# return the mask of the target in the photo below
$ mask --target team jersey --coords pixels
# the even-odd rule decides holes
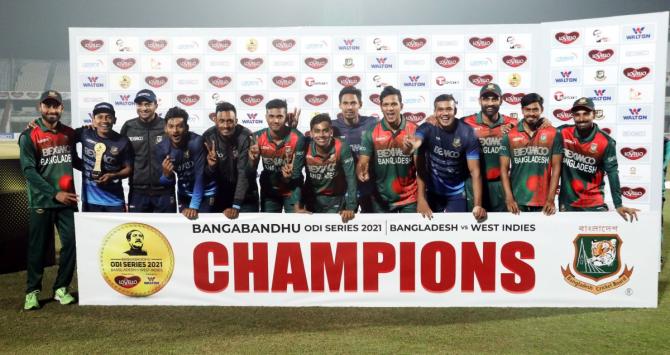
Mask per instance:
[[[337,119],[332,121],[332,124],[334,136],[339,138],[349,145],[354,159],[354,163],[358,162],[359,153],[361,148],[362,137],[365,132],[372,129],[378,122],[376,118],[369,116],[364,116],[360,115],[358,123],[352,126],[348,125],[345,120],[340,114]],[[374,185],[372,181],[362,182],[358,182],[358,191],[361,196],[366,196],[370,194],[374,191]]]
[[[305,156],[305,165],[307,174],[305,186],[306,192],[309,196],[316,196],[320,195],[333,196],[346,196],[344,210],[355,210],[357,206],[356,189],[357,185],[356,180],[354,160],[349,145],[337,138],[333,138],[333,144],[327,156],[320,156],[317,151],[316,143],[311,142],[308,147]]]
[[[173,147],[171,141],[167,138],[162,141],[156,146],[154,160],[162,162],[168,155],[173,163],[175,172],[178,180],[178,194],[183,197],[191,197],[189,208],[199,209],[203,196],[213,196],[216,192],[216,183],[210,178],[206,177],[204,173],[206,162],[206,150],[202,137],[196,133],[188,132],[182,147]],[[168,178],[161,174],[160,179],[160,183],[165,186],[173,186],[175,183],[174,176]]]
[[[575,125],[565,125],[558,128],[557,138],[554,143],[556,148],[563,156],[561,174],[561,187],[559,195],[559,204],[562,209],[566,206],[578,208],[585,208],[601,206],[605,205],[604,198],[604,176],[607,174],[613,201],[616,209],[622,205],[616,153],[616,142],[607,134],[601,131],[595,123],[592,132],[586,137],[580,137]]]
[[[518,205],[539,207],[545,205],[551,178],[551,160],[553,155],[558,155],[562,153],[554,151],[554,141],[556,134],[556,129],[550,125],[544,125],[537,129],[532,138],[521,121],[516,128],[511,129],[502,139],[500,151],[500,155],[510,157],[511,172],[510,177],[513,195]]]
[[[60,191],[75,193],[73,174],[73,158],[75,139],[75,133],[73,129],[59,122],[58,122],[54,130],[49,130],[39,118],[36,122],[37,127],[27,129],[21,133],[18,142],[20,150],[20,164],[28,185],[28,200],[30,208],[50,208],[65,207],[61,203],[56,201],[54,197]]]
[[[481,112],[462,118],[462,121],[474,128],[475,134],[480,141],[482,157],[480,160],[481,171],[486,181],[499,181],[500,177],[500,164],[499,159],[500,143],[502,139],[502,126],[510,124],[516,125],[517,121],[509,116],[498,114],[498,119],[492,127],[484,123]]]
[[[404,136],[415,134],[417,127],[414,123],[408,122],[402,117],[399,129],[395,134],[384,120],[377,123],[372,130],[366,131],[363,137],[360,151],[360,155],[369,156],[377,190],[383,201],[394,207],[409,205],[416,202],[417,195],[416,169],[413,156],[404,154],[402,150]]]
[[[269,127],[255,133],[260,152],[260,158],[262,161],[263,169],[260,175],[260,182],[262,193],[266,195],[278,197],[291,197],[292,200],[299,201],[300,195],[300,188],[302,184],[302,169],[304,165],[305,143],[305,139],[303,135],[295,129],[291,129],[278,145],[271,139]],[[291,178],[287,181],[283,178],[281,170],[284,165],[287,154],[294,154],[293,163],[293,170]]]
[[[128,138],[112,131],[104,138],[98,135],[95,130],[88,128],[77,128],[75,132],[76,141],[81,143],[82,147],[82,161],[83,165],[82,176],[82,200],[86,203],[104,206],[122,206],[125,204],[123,187],[120,179],[112,180],[102,185],[98,185],[92,177],[92,173],[95,166],[96,157],[95,150],[95,145],[101,143],[105,145],[105,150],[102,156],[102,161],[101,165],[102,173],[114,173],[120,171],[125,166],[133,166],[132,148]]]
[[[425,159],[425,168],[428,173],[427,190],[432,193],[443,196],[452,196],[463,193],[466,179],[470,176],[466,160],[479,160],[480,150],[480,145],[472,127],[456,119],[455,126],[450,132],[436,125],[424,122],[418,129],[415,135],[423,141],[418,153]]]

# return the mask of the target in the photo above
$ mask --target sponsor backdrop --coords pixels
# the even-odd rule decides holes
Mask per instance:
[[[289,106],[302,108],[301,131],[308,130],[309,119],[318,112],[338,113],[338,93],[344,86],[356,86],[363,91],[363,113],[380,117],[379,94],[383,86],[392,85],[402,90],[405,118],[418,123],[431,113],[434,96],[452,92],[459,102],[459,115],[465,115],[479,110],[478,93],[480,87],[490,82],[498,82],[504,91],[501,112],[520,117],[520,98],[527,92],[539,92],[546,100],[545,115],[558,125],[570,122],[569,107],[580,96],[589,96],[596,102],[598,124],[617,140],[624,203],[645,210],[660,210],[661,196],[652,192],[661,188],[661,168],[665,59],[666,54],[668,15],[659,13],[573,21],[517,25],[269,28],[171,29],[70,28],[70,53],[73,126],[90,122],[90,111],[97,102],[108,101],[115,105],[119,118],[117,129],[127,120],[136,116],[133,99],[139,89],[151,87],[159,96],[159,114],[176,105],[185,108],[190,113],[190,127],[200,133],[212,125],[210,118],[218,101],[228,101],[236,105],[240,123],[254,130],[264,127],[264,105],[271,98],[285,98]]]
[[[636,224],[625,223],[614,213],[563,213],[550,217],[537,214],[510,215],[494,214],[484,224],[476,224],[470,214],[439,214],[430,222],[417,215],[360,215],[348,224],[342,224],[337,215],[306,215],[291,220],[281,215],[245,214],[237,221],[228,221],[217,215],[203,215],[196,221],[159,214],[111,214],[77,213],[76,218],[78,233],[77,249],[80,304],[86,305],[224,305],[247,306],[445,306],[564,307],[656,307],[660,251],[655,223],[660,217],[658,212],[644,212]]]

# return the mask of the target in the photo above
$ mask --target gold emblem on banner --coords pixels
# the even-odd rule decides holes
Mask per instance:
[[[101,142],[99,142],[94,145],[95,158],[94,167],[92,172],[91,177],[95,180],[99,179],[102,175],[102,166],[103,156],[107,148],[105,144]]]
[[[144,297],[152,295],[160,291],[169,281],[172,275],[174,267],[174,257],[172,249],[166,237],[157,229],[149,225],[140,223],[127,223],[114,228],[105,236],[100,253],[100,266],[102,275],[108,285],[121,294],[133,297]]]

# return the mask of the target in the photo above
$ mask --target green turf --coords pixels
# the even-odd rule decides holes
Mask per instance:
[[[194,353],[198,352],[279,353],[418,353],[581,353],[600,354],[623,353],[670,353],[670,296],[668,289],[670,271],[666,266],[660,276],[658,309],[553,309],[541,308],[521,309],[487,308],[277,308],[185,307],[140,307],[62,306],[55,302],[47,302],[40,311],[22,311],[25,272],[0,276],[0,353],[149,353],[157,352]],[[55,268],[49,268],[45,276],[45,285],[51,285],[55,276]],[[668,242],[662,252],[668,260]],[[664,212],[667,221],[670,215],[667,206]],[[43,300],[51,295],[42,294]]]

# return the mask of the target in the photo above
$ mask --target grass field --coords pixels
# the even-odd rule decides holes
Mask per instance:
[[[245,308],[219,307],[136,307],[62,306],[54,302],[45,303],[41,311],[22,312],[25,272],[0,276],[0,353],[166,353],[226,352],[247,353],[418,353],[585,353],[600,354],[623,353],[670,353],[670,271],[666,265],[660,276],[658,309],[557,309],[539,308],[521,309],[487,308]],[[51,285],[55,276],[55,268],[48,268],[44,285]],[[669,243],[665,243],[663,254],[668,261]],[[667,205],[664,214],[667,222],[670,213]],[[670,227],[666,226],[665,235],[670,231]]]

